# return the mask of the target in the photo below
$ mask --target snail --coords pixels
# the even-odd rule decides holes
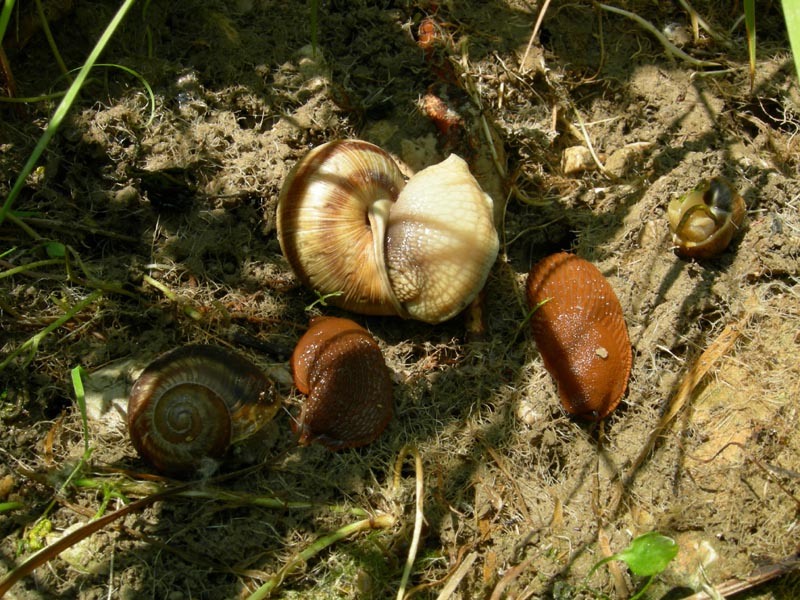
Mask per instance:
[[[374,441],[388,425],[392,415],[392,388],[389,371],[376,341],[365,329],[349,319],[330,317],[315,317],[298,343],[291,358],[291,364],[295,385],[301,393],[308,395],[299,416],[291,425],[302,445],[317,442],[332,450],[361,446]]]
[[[253,435],[274,416],[281,404],[272,383],[260,369],[240,355],[219,347],[207,345],[189,345],[163,354],[147,366],[133,385],[129,398],[127,418],[129,432],[133,445],[145,461],[159,471],[177,477],[191,476],[200,471],[213,470],[232,444]]]
[[[693,190],[680,198],[670,202],[667,212],[674,245],[679,256],[686,258],[704,259],[712,257],[724,251],[743,222],[746,208],[743,199],[726,179],[718,176],[702,183]]]
[[[593,264],[570,253],[558,253],[545,258],[533,267],[528,276],[526,287],[528,305],[533,312],[530,320],[534,339],[547,369],[556,381],[563,406],[568,413],[593,420],[603,419],[611,413],[619,403],[626,389],[632,362],[632,351],[621,306],[610,284]]]
[[[278,203],[277,228],[282,252],[303,284],[323,295],[340,293],[329,301],[345,309],[364,314],[397,315],[436,324],[451,318],[465,308],[483,287],[500,246],[493,221],[493,202],[470,173],[465,161],[455,155],[414,175],[407,183],[389,154],[375,145],[360,140],[339,140],[320,145],[300,160],[283,185]]]

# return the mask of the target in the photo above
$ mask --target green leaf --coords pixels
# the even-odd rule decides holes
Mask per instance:
[[[77,404],[81,413],[83,430],[84,444],[85,451],[84,456],[86,459],[90,453],[89,443],[88,424],[87,409],[86,405],[85,392],[83,382],[83,376],[85,376],[85,370],[79,365],[72,369],[70,373]]]
[[[50,242],[45,245],[47,255],[51,258],[61,258],[65,256],[66,252],[64,244],[57,242]]]
[[[661,573],[675,557],[679,550],[678,544],[671,538],[654,531],[642,535],[634,539],[629,547],[617,554],[612,558],[626,562],[631,572],[638,576],[651,576]]]
[[[80,71],[52,116],[45,130],[18,176],[0,209],[0,225],[4,221],[7,214],[11,209],[20,192],[26,184],[27,178],[34,169],[38,160],[59,128],[69,110],[72,106],[88,75],[128,11],[134,4],[136,0],[123,0],[122,4],[94,47]],[[0,15],[0,40],[7,26],[14,3],[12,0],[6,0]]]
[[[798,76],[800,76],[800,3],[795,0],[783,0],[782,5],[791,47]]]

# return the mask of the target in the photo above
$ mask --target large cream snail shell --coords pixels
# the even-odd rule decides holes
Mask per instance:
[[[669,203],[667,212],[676,252],[684,258],[706,259],[721,253],[725,250],[743,222],[746,210],[744,200],[726,179],[720,177],[715,177],[702,183],[689,193]]]
[[[493,201],[480,187],[463,160],[453,154],[443,162],[424,169],[405,183],[401,172],[388,153],[373,144],[357,140],[339,140],[316,147],[298,163],[283,186],[278,203],[277,222],[279,240],[285,256],[302,283],[322,294],[342,293],[329,301],[345,309],[365,314],[399,315],[432,323],[443,322],[462,311],[482,289],[498,251],[498,237],[493,222]]]
[[[281,403],[272,383],[261,370],[242,356],[219,347],[206,345],[188,345],[162,355],[147,366],[133,385],[129,398],[127,421],[132,443],[144,460],[157,470],[176,477],[189,477],[204,469],[212,470],[227,451],[230,445],[252,435],[273,418]]]

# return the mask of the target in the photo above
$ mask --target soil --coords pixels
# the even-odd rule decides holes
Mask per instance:
[[[390,525],[355,533],[306,558],[282,580],[276,596],[287,598],[394,598],[411,546],[415,517],[414,460],[395,466],[410,444],[421,457],[424,522],[409,584],[415,598],[624,598],[647,582],[616,561],[589,574],[593,565],[651,530],[673,538],[681,550],[645,593],[648,598],[681,598],[797,557],[800,541],[800,361],[800,95],[778,2],[759,3],[756,66],[751,86],[740,5],[712,0],[694,5],[718,38],[693,25],[681,3],[615,2],[650,22],[706,67],[669,56],[655,37],[633,21],[583,2],[550,4],[535,42],[527,48],[542,2],[320,1],[315,22],[310,4],[264,0],[153,2],[134,6],[101,60],[133,69],[153,88],[154,108],[140,80],[115,67],[98,67],[14,205],[16,220],[0,224],[0,345],[2,359],[42,332],[39,339],[0,371],[0,502],[19,502],[18,509],[0,511],[0,576],[70,529],[163,487],[133,450],[121,417],[132,380],[145,364],[169,349],[196,342],[224,345],[247,356],[274,378],[285,407],[259,433],[236,447],[218,471],[230,477],[191,484],[194,496],[169,497],[100,530],[15,584],[8,598],[244,598],[319,537],[371,515],[390,514]],[[311,148],[326,141],[352,136],[378,143],[415,171],[454,152],[464,155],[500,209],[501,253],[482,294],[483,332],[461,316],[436,326],[389,317],[364,317],[324,305],[296,279],[280,251],[275,224],[276,198],[290,168]],[[571,251],[595,264],[612,285],[623,307],[633,349],[633,368],[624,402],[602,425],[567,416],[525,323],[524,281],[533,263],[557,251]],[[383,351],[394,381],[395,418],[373,445],[332,453],[317,445],[298,447],[288,423],[304,398],[292,388],[287,359],[311,315],[349,316],[370,330]],[[725,176],[745,199],[747,219],[727,250],[708,261],[683,260],[674,251],[666,216],[666,205],[712,176]],[[44,95],[66,86],[30,3],[19,3],[4,43],[13,78],[5,74],[5,92],[24,97]],[[55,100],[0,106],[0,191],[5,198],[55,108]],[[68,67],[80,66],[116,10],[116,3],[46,2],[55,44]],[[746,592],[748,598],[797,598],[800,578],[790,563],[780,577]],[[87,437],[69,376],[74,366],[83,366],[90,405]],[[423,104],[427,93],[443,100],[456,114],[455,133]],[[217,490],[278,500],[268,507],[212,495]],[[52,331],[44,330],[82,300],[86,305]],[[574,152],[585,161],[575,169],[561,160]],[[86,441],[92,450],[88,463],[80,464]],[[590,144],[604,170],[586,157]]]

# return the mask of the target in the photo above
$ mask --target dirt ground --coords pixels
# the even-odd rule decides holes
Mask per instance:
[[[170,497],[104,528],[16,584],[8,598],[243,598],[319,537],[371,515],[390,514],[392,524],[348,536],[309,558],[282,580],[277,598],[393,598],[399,586],[415,528],[415,469],[408,459],[394,482],[395,463],[407,444],[418,449],[424,476],[422,539],[407,587],[415,598],[627,598],[646,583],[618,562],[587,575],[593,564],[652,530],[676,539],[681,552],[645,593],[648,598],[682,598],[795,558],[800,547],[800,182],[800,96],[778,2],[759,2],[757,62],[751,91],[741,3],[696,0],[694,7],[718,37],[701,28],[695,40],[690,17],[678,2],[615,1],[648,21],[690,56],[719,66],[696,65],[668,55],[655,37],[630,19],[581,2],[550,4],[535,43],[526,51],[541,2],[319,1],[315,53],[310,3],[263,0],[154,2],[135,5],[101,59],[136,70],[154,89],[154,116],[141,81],[116,68],[98,68],[13,208],[26,227],[7,221],[0,226],[0,360],[87,298],[85,307],[0,371],[0,502],[19,502],[19,508],[0,512],[0,576],[64,532],[153,491],[119,416],[133,376],[161,352],[193,342],[224,344],[248,356],[274,377],[286,406],[258,435],[234,449],[222,472],[261,465],[223,481],[194,483],[195,497]],[[501,253],[484,289],[485,333],[468,335],[463,317],[435,326],[388,317],[364,317],[314,303],[282,257],[274,226],[277,196],[288,171],[312,146],[347,136],[371,140],[417,170],[454,152],[464,155],[504,213],[500,228]],[[633,348],[633,367],[626,398],[602,426],[568,417],[524,323],[524,278],[536,260],[567,249],[594,263],[609,280],[623,307]],[[320,446],[297,447],[288,422],[302,398],[292,387],[286,359],[313,314],[349,315],[375,334],[393,375],[395,416],[377,443],[332,454]],[[703,262],[681,260],[673,250],[665,213],[668,202],[716,174],[728,178],[746,199],[746,223],[723,255]],[[66,87],[29,2],[19,4],[4,42],[18,97],[42,96]],[[0,192],[6,196],[56,105],[52,102],[0,105]],[[55,43],[68,67],[80,66],[116,9],[116,3],[47,2]],[[84,451],[84,436],[69,371],[78,364],[87,371],[90,461],[67,483]],[[744,593],[746,598],[800,598],[800,576],[788,566],[784,575]],[[443,135],[421,101],[428,92],[445,99],[463,122],[458,135]],[[572,170],[561,162],[567,148],[591,145],[604,167]],[[221,490],[281,501],[262,507],[198,493]],[[54,241],[66,246],[69,262],[50,260]]]

